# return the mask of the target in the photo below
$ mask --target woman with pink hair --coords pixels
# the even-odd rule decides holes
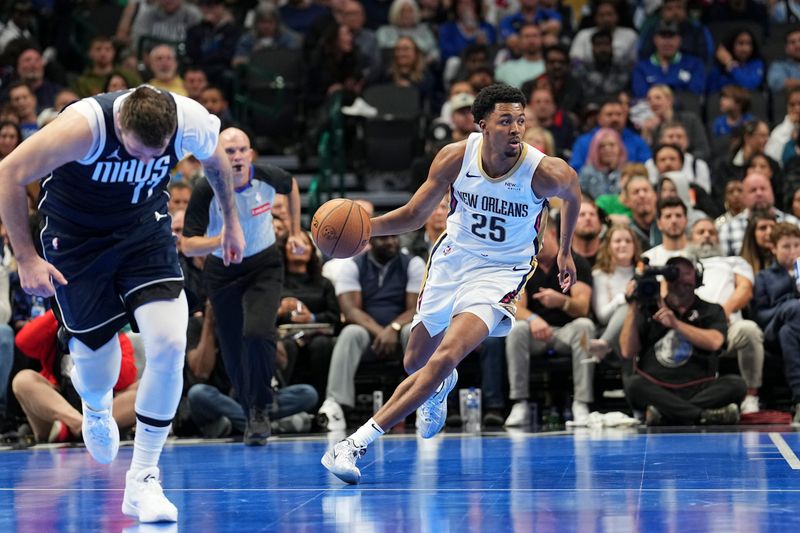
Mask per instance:
[[[589,194],[594,198],[604,194],[617,194],[621,191],[619,183],[622,167],[627,161],[627,153],[620,135],[616,130],[609,128],[600,128],[592,138],[589,148],[587,162],[580,171],[580,183],[582,191]]]

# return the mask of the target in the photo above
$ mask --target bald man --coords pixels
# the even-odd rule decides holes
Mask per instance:
[[[755,209],[772,211],[775,215],[778,222],[788,222],[800,226],[800,221],[795,217],[776,208],[774,194],[770,178],[758,172],[751,172],[744,179],[742,183],[743,200],[745,208],[742,212],[729,220],[719,228],[719,237],[723,252],[727,255],[739,255],[751,210]]]
[[[185,256],[207,256],[204,269],[209,296],[217,321],[217,334],[224,364],[245,414],[244,441],[245,445],[265,445],[270,432],[269,410],[273,404],[271,381],[275,365],[276,343],[275,325],[283,279],[283,255],[277,244],[272,221],[272,208],[276,194],[288,195],[287,217],[284,221],[289,227],[288,244],[301,252],[305,247],[300,224],[300,196],[296,181],[288,172],[273,165],[254,165],[249,137],[239,129],[229,128],[220,133],[220,142],[233,170],[236,204],[246,239],[242,262],[234,268],[223,268],[220,244],[221,219],[214,191],[205,179],[198,182],[193,192],[186,212],[181,245]]]

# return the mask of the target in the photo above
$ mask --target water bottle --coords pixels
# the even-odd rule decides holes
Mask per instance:
[[[31,318],[35,318],[44,314],[46,310],[44,298],[37,296],[33,296],[32,298],[31,313]]]
[[[377,413],[378,410],[380,410],[384,403],[383,396],[383,390],[374,390],[373,393],[373,414]]]
[[[470,387],[467,393],[466,404],[466,431],[469,433],[479,433],[481,430],[481,410],[480,391],[473,387]]]

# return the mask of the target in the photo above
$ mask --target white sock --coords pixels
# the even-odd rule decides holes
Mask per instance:
[[[365,447],[384,434],[385,432],[375,421],[372,417],[367,423],[363,425],[354,433],[349,437],[357,447]]]
[[[137,418],[133,456],[130,468],[131,471],[139,471],[150,467],[157,466],[161,452],[169,434],[171,424],[163,427],[156,426],[143,422]]]

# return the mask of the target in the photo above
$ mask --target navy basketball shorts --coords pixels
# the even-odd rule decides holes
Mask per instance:
[[[171,216],[162,216],[158,221],[152,213],[134,226],[108,232],[90,234],[48,217],[43,220],[40,235],[45,260],[52,264],[64,275],[68,282],[66,286],[57,286],[52,307],[60,323],[70,335],[77,338],[93,349],[101,347],[129,322],[136,328],[132,312],[140,306],[152,301],[178,298],[183,287],[183,277],[171,228]]]

